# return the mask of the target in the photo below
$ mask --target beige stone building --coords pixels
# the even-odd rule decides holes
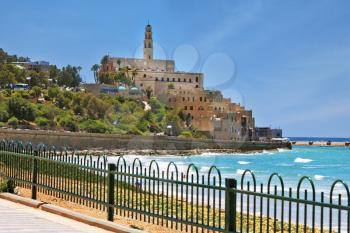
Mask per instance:
[[[252,112],[237,104],[233,103],[230,99],[224,98],[220,91],[215,91],[205,90],[203,84],[203,73],[198,73],[180,72],[175,70],[175,61],[171,60],[159,60],[153,58],[153,46],[152,29],[151,25],[147,25],[145,29],[144,46],[144,59],[116,57],[109,57],[108,62],[102,66],[100,72],[107,72],[118,71],[124,67],[128,67],[134,71],[132,78],[136,86],[142,90],[151,89],[153,95],[165,103],[182,111],[186,117],[186,123],[191,126],[204,133],[209,137],[218,139],[241,140],[249,140],[253,138],[255,124]]]

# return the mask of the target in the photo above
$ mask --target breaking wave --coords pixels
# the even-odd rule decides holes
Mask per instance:
[[[309,163],[313,161],[314,160],[308,159],[306,159],[298,157],[299,158],[297,158],[293,161],[296,163]]]

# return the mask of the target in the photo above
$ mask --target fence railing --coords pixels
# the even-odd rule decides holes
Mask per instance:
[[[65,150],[58,151],[53,147],[48,147],[41,145],[34,147],[29,143],[25,144],[12,141],[0,141],[0,177],[12,180],[20,187],[31,189],[33,199],[36,199],[38,192],[53,196],[107,212],[107,219],[112,221],[116,215],[152,223],[183,231],[194,232],[350,232],[350,196],[348,187],[342,180],[337,180],[331,185],[329,193],[318,192],[312,180],[307,177],[303,177],[299,180],[296,189],[286,189],[282,177],[275,173],[270,176],[266,185],[258,184],[252,171],[246,170],[238,181],[234,179],[222,177],[220,170],[213,165],[206,174],[200,173],[194,164],[190,164],[186,170],[182,170],[171,161],[165,169],[161,169],[158,163],[153,160],[147,166],[137,158],[129,164],[123,157],[119,157],[115,163],[109,163],[106,156],[81,155]]]

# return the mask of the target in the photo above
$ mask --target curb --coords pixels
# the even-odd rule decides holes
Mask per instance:
[[[60,207],[53,205],[49,204],[45,204],[40,206],[40,209],[55,214],[75,220],[89,225],[104,229],[110,231],[118,233],[145,233],[145,231],[135,230],[137,229],[132,229],[123,225],[117,224],[116,223],[103,220],[88,216]]]
[[[0,198],[10,201],[28,206],[34,208],[40,209],[44,211],[74,220],[83,223],[113,232],[120,233],[145,233],[147,232],[135,229],[122,225],[104,220],[99,219],[78,213],[70,210],[43,202],[19,196],[14,194],[8,193],[0,193]]]
[[[8,193],[0,193],[0,198],[17,203],[21,204],[34,208],[38,208],[42,205],[46,203],[39,201],[27,198],[22,197],[14,194]]]

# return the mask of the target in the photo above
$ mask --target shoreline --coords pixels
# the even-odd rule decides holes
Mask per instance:
[[[330,147],[349,147],[350,149],[350,142],[341,142],[323,141],[291,141],[292,146],[313,146]]]
[[[94,156],[105,155],[108,157],[113,156],[135,155],[138,156],[190,156],[194,155],[213,154],[233,154],[231,155],[240,154],[246,154],[246,155],[259,153],[270,152],[277,152],[280,150],[291,150],[287,148],[269,149],[245,151],[230,149],[205,149],[183,150],[129,150],[111,149],[105,150],[101,148],[93,148],[86,150],[80,150],[76,151],[76,154],[82,155],[86,154]]]

